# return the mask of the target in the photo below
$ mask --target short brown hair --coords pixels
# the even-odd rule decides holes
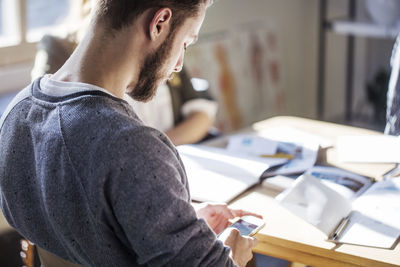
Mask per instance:
[[[166,7],[171,9],[173,14],[172,19],[172,29],[174,29],[182,24],[187,18],[197,16],[201,4],[211,4],[213,0],[97,0],[98,4],[96,12],[96,20],[104,22],[113,30],[119,30],[133,23],[138,16],[150,8],[162,8]]]

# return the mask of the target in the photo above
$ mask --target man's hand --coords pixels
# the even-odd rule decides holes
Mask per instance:
[[[231,257],[234,261],[239,267],[245,267],[247,263],[253,258],[252,248],[257,244],[257,240],[254,238],[246,236],[241,236],[239,230],[231,228],[223,232],[219,239],[227,246],[231,247]]]
[[[203,218],[208,224],[213,231],[218,235],[220,233],[231,224],[229,220],[237,217],[241,217],[247,215],[252,215],[257,217],[262,218],[260,215],[253,213],[241,210],[237,210],[231,209],[225,204],[218,204],[204,203],[196,206],[196,211],[199,218]]]

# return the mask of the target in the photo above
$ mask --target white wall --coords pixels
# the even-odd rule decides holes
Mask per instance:
[[[33,64],[34,63],[23,63],[5,67],[0,68],[0,93],[6,93],[13,92],[16,90],[20,90],[24,87],[30,83],[31,79],[30,74]]]
[[[232,28],[239,24],[260,19],[275,22],[280,32],[282,60],[285,81],[284,86],[288,100],[288,114],[313,118],[317,117],[316,103],[318,68],[317,62],[318,58],[319,0],[217,0],[213,6],[209,9],[201,33],[206,34]],[[324,120],[343,121],[345,109],[346,83],[347,37],[331,32],[327,32],[325,97]],[[369,38],[357,37],[355,41],[354,75],[353,86],[354,90],[353,99],[353,111],[358,112],[359,106],[365,102],[365,86],[374,74],[379,66],[388,66],[391,49],[393,45],[394,40],[377,40]],[[346,17],[349,0],[329,0],[328,5],[328,18]],[[357,17],[363,19],[369,19],[364,8],[364,0],[357,0]]]
[[[281,53],[284,76],[284,88],[286,92],[288,104],[287,109],[288,113],[308,117],[315,117],[316,107],[316,71],[317,55],[318,13],[318,0],[221,0],[217,0],[212,7],[208,10],[206,18],[204,22],[201,34],[206,34],[226,30],[243,23],[259,20],[264,20],[275,23],[279,31],[280,43],[282,44]]]

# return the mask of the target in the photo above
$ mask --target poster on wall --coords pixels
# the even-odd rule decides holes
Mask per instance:
[[[209,94],[219,102],[219,110],[215,125],[223,132],[228,132],[239,129],[259,120],[284,113],[286,104],[283,88],[283,71],[280,57],[278,31],[270,24],[258,22],[244,25],[217,35],[207,36],[202,37],[200,42],[191,48],[185,58],[185,67],[192,77],[205,79],[210,83]]]

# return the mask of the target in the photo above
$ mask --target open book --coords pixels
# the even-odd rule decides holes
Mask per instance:
[[[255,155],[265,157],[286,157],[290,159],[284,164],[269,169],[263,174],[263,178],[279,175],[286,175],[302,173],[313,166],[317,159],[318,151],[320,146],[328,146],[327,141],[315,136],[290,127],[278,127],[276,128],[270,128],[259,133],[247,134],[237,134],[229,138],[227,149],[234,152],[242,152],[251,155]]]
[[[263,177],[269,177],[279,175],[290,175],[302,173],[312,167],[316,163],[319,147],[328,147],[332,145],[329,141],[322,138],[291,127],[277,127],[275,128],[270,128],[262,130],[259,135],[270,140],[274,140],[278,142],[278,152],[293,154],[294,158],[278,168],[271,169],[264,173]]]
[[[318,165],[312,167],[307,170],[307,173],[319,179],[329,187],[341,194],[346,198],[354,198],[360,194],[364,191],[371,185],[372,181],[370,178],[336,167]],[[293,186],[293,184],[299,175],[294,176],[282,175],[278,175],[276,176],[267,178],[261,183],[264,187],[278,191],[283,191]]]
[[[400,234],[400,178],[372,183],[369,185],[361,186],[362,190],[358,190],[353,194],[345,194],[336,188],[328,185],[313,175],[308,172],[296,179],[292,187],[286,190],[277,196],[277,200],[286,208],[315,226],[324,233],[329,241],[375,247],[388,248],[393,248]]]
[[[184,145],[176,147],[184,164],[188,179],[192,199],[198,201],[228,202],[252,186],[259,183],[262,175],[268,168],[285,163],[288,159],[274,158],[263,158],[230,151],[222,148],[213,147],[202,145]]]

